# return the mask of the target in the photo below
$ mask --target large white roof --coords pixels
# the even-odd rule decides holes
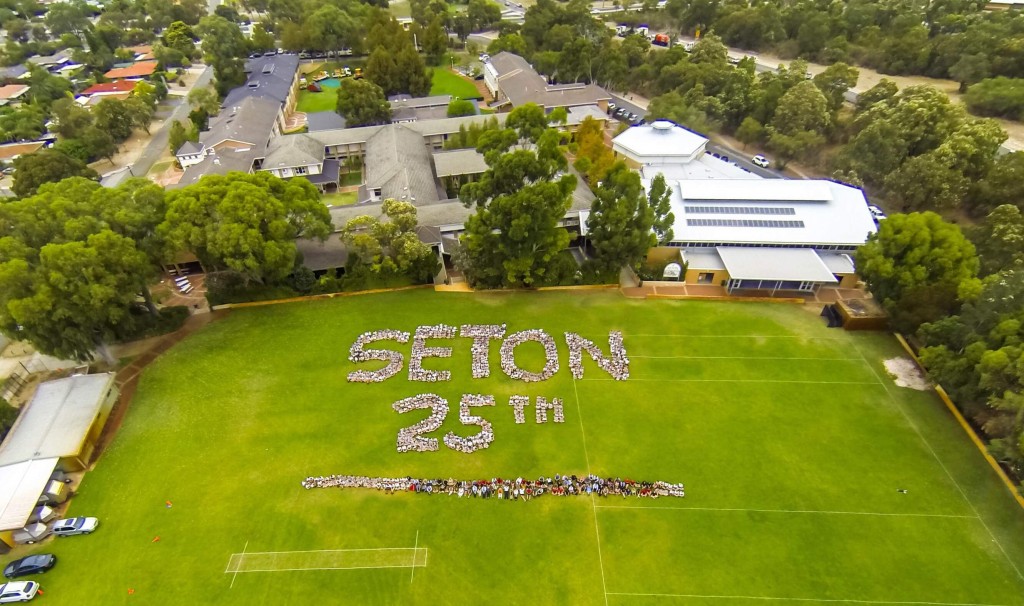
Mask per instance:
[[[691,156],[696,153],[707,143],[708,139],[696,133],[668,121],[659,120],[649,124],[631,127],[613,139],[613,147],[620,147],[636,158],[651,157],[656,157],[660,158],[678,156],[682,157]]]
[[[114,378],[113,373],[88,375],[77,375],[40,384],[32,400],[27,404],[0,447],[0,466],[33,459],[77,455],[100,409]]]
[[[25,461],[0,467],[0,530],[10,530],[24,527],[40,496],[52,474],[58,461],[57,457]]]
[[[717,247],[717,251],[722,260],[731,279],[756,280],[808,281],[813,282],[835,283],[837,280],[814,250],[805,248],[763,248],[741,247]]]
[[[674,241],[685,243],[756,245],[860,246],[877,229],[867,207],[867,202],[862,190],[830,181],[818,180],[681,180],[671,183]]]
[[[736,180],[740,179],[751,180],[759,180],[763,178],[758,175],[750,172],[737,165],[713,156],[709,153],[705,153],[694,160],[685,163],[646,165],[639,168],[645,186],[659,174],[663,175],[667,181],[686,179],[723,180]]]

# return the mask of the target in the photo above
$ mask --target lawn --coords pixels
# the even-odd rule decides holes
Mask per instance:
[[[357,201],[357,192],[341,192],[322,195],[322,201],[325,205],[336,206],[343,206],[355,204]]]
[[[49,604],[334,604],[412,604],[694,604],[835,603],[1024,604],[1024,514],[934,395],[895,386],[881,362],[902,352],[890,336],[827,329],[812,309],[783,304],[627,300],[612,292],[448,294],[416,290],[237,310],[172,348],[147,369],[116,440],[84,482],[68,513],[101,517],[98,532],[35,546],[57,554],[61,563],[42,579]],[[411,383],[404,372],[380,384],[347,383],[348,371],[383,366],[348,362],[348,347],[364,331],[437,324],[508,323],[509,332],[541,327],[556,339],[561,369],[548,382],[520,383],[504,376],[493,344],[489,379],[471,379],[469,338],[429,344],[454,347],[451,359],[428,358],[426,368],[452,370],[451,383]],[[534,477],[587,473],[687,483],[686,499],[544,497],[527,503],[402,493],[300,488],[303,477],[331,473],[442,478]],[[426,418],[425,410],[398,415],[391,403],[428,391],[446,398],[454,409],[432,437],[478,430],[459,424],[458,401],[462,393],[494,394],[497,406],[472,411],[493,423],[494,441],[488,449],[464,455],[442,445],[437,452],[396,453],[396,431]],[[574,330],[606,349],[609,330],[621,330],[631,361],[631,378],[615,382],[586,357],[584,378],[573,380],[562,332]],[[513,394],[564,399],[565,423],[536,424],[529,408],[526,424],[516,425],[507,399]],[[541,349],[533,342],[517,349],[518,365],[536,372],[542,365]],[[250,567],[277,572],[224,573],[241,553],[291,552],[246,557]],[[407,365],[411,344],[379,344],[404,353]]]
[[[307,113],[330,111],[336,111],[338,91],[338,87],[323,87],[321,92],[310,92],[304,89],[299,91],[296,111]]]
[[[473,83],[441,66],[433,70],[433,77],[430,95],[449,95],[463,99],[473,99],[480,98],[480,94]]]

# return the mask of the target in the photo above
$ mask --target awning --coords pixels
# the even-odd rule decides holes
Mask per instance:
[[[814,250],[798,248],[742,247],[717,247],[716,249],[732,279],[751,280],[794,281],[824,283],[837,283],[836,278]]]
[[[0,530],[12,530],[24,527],[33,510],[37,506],[39,497],[45,488],[58,462],[58,458],[47,458],[21,462],[0,467]]]
[[[832,274],[853,274],[855,270],[854,264],[849,254],[835,253],[819,253],[819,256]]]
[[[726,268],[720,256],[714,249],[705,248],[703,249],[685,249],[681,251],[682,260],[687,264],[687,269],[696,270],[708,270],[713,271],[724,270]]]

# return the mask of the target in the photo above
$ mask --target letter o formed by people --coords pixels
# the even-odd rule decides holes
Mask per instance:
[[[557,349],[554,339],[543,330],[533,329],[514,333],[508,336],[503,342],[500,349],[501,366],[506,375],[513,379],[517,379],[526,382],[539,382],[548,380],[559,371],[559,363]],[[515,362],[514,352],[516,347],[529,341],[534,341],[539,343],[543,346],[545,355],[545,365],[541,373],[529,372],[518,367]]]

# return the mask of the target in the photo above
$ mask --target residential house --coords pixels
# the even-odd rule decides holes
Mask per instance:
[[[148,79],[156,70],[158,65],[158,61],[139,61],[124,67],[115,67],[104,74],[104,77],[110,80],[122,79],[139,81],[138,80]]]
[[[104,99],[110,99],[123,100],[131,95],[138,83],[136,80],[121,80],[117,81],[101,83],[92,85],[81,92],[76,98],[76,102],[82,105],[92,105]]]
[[[51,72],[57,72],[64,68],[74,65],[70,51],[65,49],[51,55],[45,56],[37,56],[29,57],[25,62],[45,69]]]
[[[9,164],[22,155],[30,154],[38,151],[47,144],[43,141],[32,141],[30,142],[23,142],[0,144],[0,163],[5,164]]]
[[[504,51],[490,58],[484,65],[484,82],[494,97],[497,108],[504,111],[530,103],[537,104],[549,112],[557,107],[573,108],[571,107],[595,106],[605,113],[612,96],[601,87],[594,84],[550,84],[521,56]]]
[[[29,86],[24,84],[9,84],[7,85],[0,86],[0,105],[12,105],[20,103],[22,99],[29,91]]]

